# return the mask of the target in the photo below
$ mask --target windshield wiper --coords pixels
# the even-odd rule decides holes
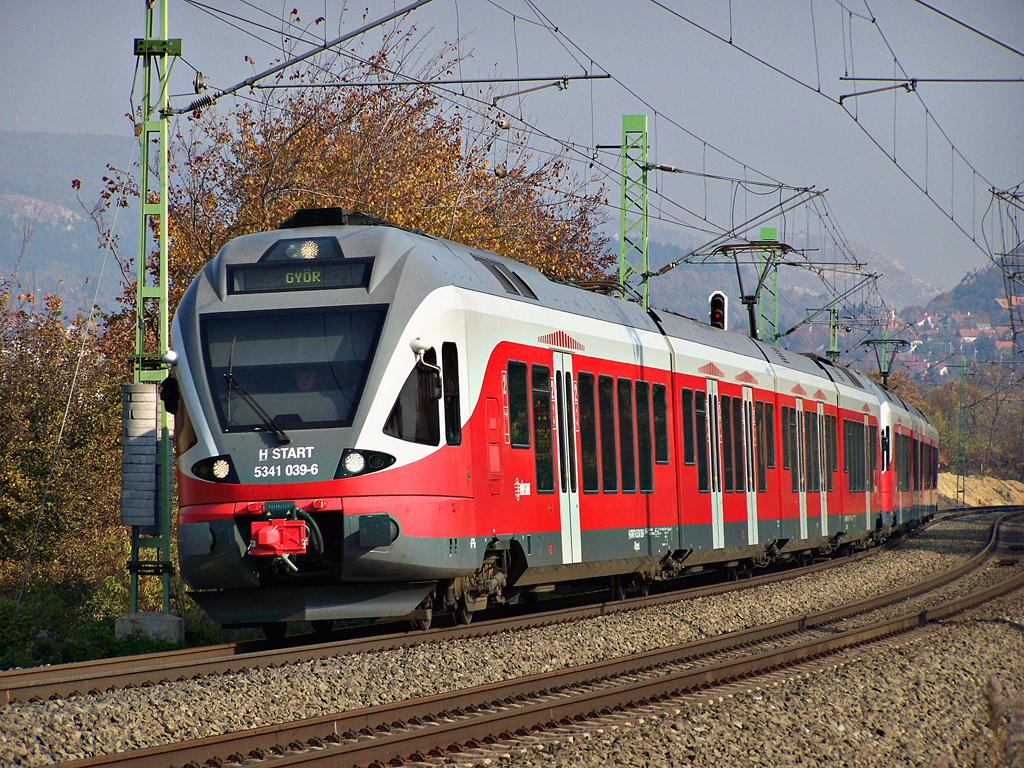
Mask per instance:
[[[228,419],[230,423],[230,412],[232,395],[235,390],[252,410],[260,420],[266,429],[273,434],[280,444],[285,445],[290,444],[291,440],[289,436],[275,424],[273,420],[261,406],[255,398],[246,391],[233,375],[233,363],[234,341],[233,339],[229,360],[229,367],[224,376],[228,388],[227,396]]]
[[[249,394],[235,378],[231,372],[224,374],[228,387],[228,395],[229,403],[233,391],[237,391],[242,398],[250,407],[268,431],[272,433],[281,444],[288,444],[292,441],[289,436],[274,423],[272,419],[253,396]]]

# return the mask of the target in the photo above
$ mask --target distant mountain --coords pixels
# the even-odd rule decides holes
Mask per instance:
[[[724,290],[735,306],[730,313],[742,312],[735,266],[718,264],[681,264],[660,277],[652,278],[651,287],[652,304],[697,318],[707,314],[707,298],[713,290]],[[926,303],[939,294],[939,290],[906,270],[896,261],[869,247],[852,245],[853,255],[867,272],[881,274],[876,286],[891,309]],[[783,297],[783,314],[795,324],[809,308],[823,306],[828,302],[829,296],[819,278],[807,269],[785,268],[779,272],[780,293]],[[651,270],[655,271],[688,255],[693,248],[651,241],[648,256]],[[799,249],[818,250],[818,245],[801,234],[793,237],[790,245]],[[748,267],[743,271],[744,291],[751,294],[757,278],[752,268]]]
[[[969,273],[950,291],[937,295],[926,304],[926,311],[931,314],[967,314],[986,319],[991,318],[993,326],[1006,324],[1005,311],[999,307],[995,300],[1005,298],[1005,290],[1002,271],[998,265],[991,264],[986,267]]]
[[[0,276],[14,281],[14,294],[33,293],[41,299],[47,292],[62,296],[69,313],[88,307],[96,295],[96,281],[104,271],[98,300],[105,309],[112,309],[115,297],[120,295],[120,270],[111,256],[103,267],[104,253],[98,248],[98,232],[79,203],[71,182],[76,179],[82,182],[81,199],[91,206],[99,196],[108,164],[121,168],[139,155],[132,138],[0,131]],[[137,243],[138,211],[129,207],[118,212],[116,231],[126,253],[133,254]]]

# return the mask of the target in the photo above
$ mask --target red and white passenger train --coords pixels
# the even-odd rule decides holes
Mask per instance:
[[[300,211],[276,231],[240,237],[227,243],[190,286],[175,315],[173,333],[180,397],[177,419],[180,566],[194,598],[220,624],[282,626],[284,622],[359,617],[411,616],[426,624],[432,611],[453,611],[466,622],[474,609],[574,580],[602,579],[637,588],[698,566],[746,569],[780,558],[805,558],[844,546],[863,547],[932,514],[936,506],[937,432],[918,410],[858,374],[824,359],[789,353],[734,333],[550,280],[524,264],[335,209]]]

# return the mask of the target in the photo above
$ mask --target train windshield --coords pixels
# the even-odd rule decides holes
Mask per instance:
[[[310,428],[351,426],[384,321],[385,308],[368,308],[331,310],[243,313],[203,316],[200,325],[206,374],[222,429],[227,432],[264,431],[287,431]]]

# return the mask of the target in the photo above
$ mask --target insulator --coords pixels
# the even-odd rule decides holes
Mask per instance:
[[[212,96],[206,95],[192,102],[184,112],[190,112],[212,106],[214,100]]]

